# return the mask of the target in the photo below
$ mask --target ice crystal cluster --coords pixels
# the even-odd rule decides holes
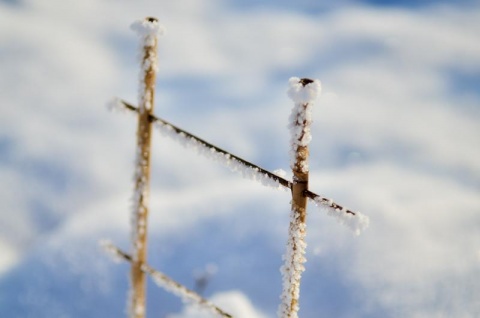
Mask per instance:
[[[165,34],[165,28],[159,24],[157,18],[144,18],[146,19],[136,21],[131,25],[131,29],[136,32],[141,39],[140,44],[140,49],[139,58],[141,65],[141,71],[139,77],[139,105],[140,111],[144,111],[144,108],[148,109],[152,109],[153,92],[145,88],[145,78],[152,72],[156,73],[158,70],[158,59],[156,47],[159,36]]]
[[[109,111],[121,113],[130,113],[121,99],[117,97],[114,97],[106,103],[106,106]]]
[[[300,220],[300,214],[292,209],[290,216],[289,238],[287,242],[286,252],[283,256],[284,264],[280,270],[282,275],[283,285],[283,291],[281,297],[281,303],[278,312],[278,317],[283,318],[297,318],[298,314],[299,306],[298,302],[300,290],[300,282],[301,276],[305,269],[304,264],[306,261],[305,255],[306,247],[305,239],[306,233],[306,224]]]
[[[207,158],[215,162],[220,163],[233,172],[239,173],[244,178],[256,181],[263,185],[276,189],[287,190],[280,182],[267,173],[263,173],[260,169],[246,164],[237,159],[232,155],[226,152],[223,152],[198,138],[188,134],[182,131],[178,128],[160,119],[154,120],[154,125],[161,135],[173,140],[185,148],[192,150],[199,155]],[[118,98],[114,98],[107,103],[108,109],[113,111],[124,112],[128,110],[125,102]],[[274,175],[285,179],[286,173],[283,169],[274,170]],[[134,113],[131,108],[130,112]]]
[[[161,272],[155,270],[146,264],[142,264],[141,270],[150,275],[156,285],[173,294],[179,297],[184,304],[194,305],[209,311],[212,314],[219,317],[232,317],[209,301],[205,299],[195,292],[187,288],[181,284],[173,280],[169,277]],[[116,262],[124,260],[131,261],[131,256],[125,253],[113,245],[113,243],[108,240],[101,240],[100,245],[109,256]],[[140,305],[135,308],[135,310],[130,310],[131,313],[142,314],[145,310],[144,306]]]
[[[192,305],[206,310],[210,313],[215,317],[232,317],[225,313],[219,308],[209,301],[205,299],[198,294],[182,285],[160,272],[156,271],[145,265],[144,265],[142,269],[150,274],[153,280],[156,285],[162,288],[166,291],[171,293],[179,297],[184,304],[188,305]]]
[[[321,83],[317,80],[312,80],[304,78],[292,77],[289,81],[289,88],[287,92],[288,96],[294,101],[295,105],[291,113],[289,121],[289,128],[291,137],[290,148],[291,167],[295,170],[299,169],[301,172],[306,173],[308,170],[308,164],[306,160],[298,160],[298,151],[299,147],[306,147],[312,139],[310,131],[310,128],[312,120],[312,111],[313,105],[321,90]]]
[[[139,76],[139,114],[149,111],[153,109],[153,91],[155,74],[158,69],[157,42],[158,36],[164,33],[164,29],[155,18],[144,18],[146,19],[136,21],[131,25],[131,29],[136,32],[140,39],[140,58],[141,70]],[[140,240],[138,240],[139,235],[143,235],[146,230],[146,218],[147,208],[144,202],[148,202],[148,189],[147,185],[148,179],[148,159],[150,155],[150,149],[143,147],[144,140],[149,134],[147,125],[139,125],[136,156],[136,169],[134,177],[136,191],[133,196],[132,230],[132,239],[134,246],[134,250],[142,248]],[[136,251],[132,257],[137,257]]]
[[[228,154],[220,152],[216,149],[209,146],[201,141],[182,132],[178,128],[166,123],[161,120],[156,120],[155,125],[163,136],[171,138],[185,147],[192,149],[201,155],[205,156],[221,163],[234,172],[237,172],[246,178],[257,181],[264,185],[278,189],[289,190],[283,186],[276,180],[264,173],[237,160]],[[338,222],[352,230],[355,235],[361,234],[369,225],[369,218],[359,212],[349,213],[345,207],[339,208],[333,200],[320,196],[310,199],[316,206],[328,215],[336,218]],[[111,110],[136,114],[131,109],[129,110],[124,102],[120,99],[114,97],[106,106]],[[280,178],[285,178],[287,173],[283,169],[278,169],[272,172]]]
[[[122,260],[123,262],[123,257],[119,251],[113,244],[110,240],[102,239],[99,243],[102,248],[110,257],[115,263],[120,263]]]
[[[359,235],[368,227],[370,222],[368,217],[356,211],[355,214],[347,213],[347,209],[345,207],[341,208],[335,208],[333,201],[319,196],[312,200],[319,208],[325,209],[328,215],[333,217],[341,224],[349,228],[355,235]]]
[[[169,137],[184,147],[189,149],[215,162],[219,162],[234,172],[239,173],[242,177],[259,182],[263,185],[277,189],[285,189],[279,182],[257,168],[249,166],[238,160],[231,155],[220,151],[216,148],[205,143],[194,137],[189,136],[183,132],[179,132],[172,126],[163,122],[157,121],[156,120],[155,125],[162,135]]]
[[[135,183],[136,181],[136,189],[133,195],[132,201],[133,203],[133,212],[131,217],[132,227],[132,241],[134,245],[134,250],[142,248],[140,240],[138,240],[139,235],[143,235],[146,230],[146,217],[147,209],[145,202],[149,202],[149,193],[147,183],[146,164],[146,153],[142,153],[140,147],[138,147],[136,157],[136,168],[134,178]],[[138,255],[134,252],[133,256],[134,258]]]
[[[153,46],[155,43],[158,37],[165,34],[166,30],[164,26],[160,24],[156,18],[148,17],[144,19],[137,20],[131,24],[130,28],[140,37],[144,40],[141,43],[142,47],[145,46]]]

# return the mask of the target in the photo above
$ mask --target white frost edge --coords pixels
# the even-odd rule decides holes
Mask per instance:
[[[275,170],[274,169],[273,173],[278,176],[282,178],[286,178],[287,174],[288,173],[284,170],[280,168]]]
[[[309,103],[314,103],[320,94],[321,90],[321,85],[320,81],[316,79],[311,83],[304,86],[303,85],[300,78],[296,77],[291,77],[289,80],[289,87],[287,93],[290,98],[296,103],[302,104]]]
[[[333,217],[341,224],[345,226],[351,230],[353,234],[357,236],[361,234],[369,225],[370,221],[369,217],[366,216],[358,212],[355,212],[355,215],[345,212],[348,210],[344,207],[343,209],[336,209],[331,207],[328,202],[324,202],[320,196],[314,199],[310,199],[315,205],[321,209],[325,209],[328,215]]]
[[[182,133],[177,133],[171,125],[157,121],[153,124],[159,131],[163,135],[170,138],[179,143],[186,148],[194,150],[198,154],[211,159],[216,162],[220,162],[234,172],[240,173],[244,178],[253,180],[258,182],[265,186],[281,190],[288,191],[288,189],[273,179],[257,170],[247,166],[228,155],[218,152],[214,148],[210,148],[192,138]],[[351,229],[354,234],[358,236],[369,226],[370,221],[368,217],[358,212],[354,215],[346,212],[345,208],[342,210],[333,208],[319,196],[315,199],[310,199],[319,209],[326,210],[328,215],[336,218],[338,222]],[[109,109],[121,111],[125,111],[126,107],[120,99],[114,98],[107,105]],[[273,172],[280,177],[284,178],[286,173],[283,169],[278,169]]]
[[[99,244],[106,254],[109,255],[112,260],[116,263],[120,263],[124,261],[124,257],[118,252],[118,250],[110,240],[104,239],[99,240]]]
[[[120,98],[116,97],[114,97],[106,103],[106,106],[108,110],[114,112],[125,113],[129,112],[128,110]]]
[[[263,173],[257,168],[253,168],[246,165],[227,154],[219,152],[214,148],[208,146],[181,132],[179,133],[170,125],[156,121],[154,124],[161,134],[172,139],[184,147],[193,151],[200,155],[205,157],[215,162],[219,162],[228,168],[233,172],[239,173],[244,178],[256,181],[265,186],[281,190],[289,190],[267,174]]]
[[[225,317],[224,315],[218,312],[217,308],[214,304],[207,300],[203,298],[195,292],[191,291],[182,285],[174,281],[162,273],[151,269],[149,266],[143,265],[142,270],[149,273],[149,274],[156,285],[173,294],[180,298],[182,302],[186,305],[192,305],[200,307],[207,310],[211,313],[218,317]]]
[[[153,21],[149,21],[148,18],[144,18],[146,19],[140,19],[133,22],[130,27],[138,36],[143,37],[147,37],[151,36],[155,37],[163,35],[166,33],[166,28],[157,21],[158,20]]]
[[[283,286],[282,293],[280,297],[281,303],[278,309],[278,317],[283,318],[298,318],[299,303],[297,302],[293,308],[291,307],[292,299],[292,293],[296,299],[299,299],[300,289],[300,281],[302,274],[305,270],[304,264],[306,261],[305,254],[307,245],[305,241],[306,231],[306,224],[299,221],[299,214],[292,210],[290,216],[289,238],[287,242],[286,252],[282,257],[284,263],[280,269],[282,276]]]
[[[141,270],[148,273],[152,278],[156,285],[173,294],[179,297],[184,304],[196,305],[205,309],[207,309],[212,313],[220,317],[225,317],[218,310],[216,306],[196,293],[187,289],[186,287],[174,281],[162,273],[153,269],[147,265],[143,264]],[[119,263],[126,260],[121,251],[109,240],[104,239],[99,241],[100,245],[104,250],[112,259],[114,262]],[[128,310],[130,317],[135,317],[136,315],[144,313],[145,309],[143,306],[138,306],[133,310],[129,308]],[[128,297],[129,297],[129,304],[131,304],[132,291],[130,290]]]
[[[143,167],[145,165],[145,161],[138,146],[137,146],[136,163],[136,170],[134,176],[134,183],[138,183],[134,192],[132,199],[132,206],[131,223],[132,229],[131,238],[134,251],[132,256],[136,261],[137,254],[137,250],[141,248],[142,243],[138,239],[139,235],[143,235],[146,230],[146,222],[145,215],[147,211],[145,206],[141,205],[141,199],[143,199],[143,202],[149,202],[149,193],[146,181],[147,181],[147,176],[144,174]]]
[[[141,67],[139,78],[139,86],[138,97],[139,113],[143,113],[147,110],[153,109],[153,91],[147,88],[145,82],[146,75],[152,72],[156,73],[158,70],[158,59],[156,47],[158,36],[164,33],[164,27],[158,23],[157,19],[150,21],[148,17],[144,19],[135,21],[131,26],[132,31],[133,30],[141,37],[139,54]],[[137,147],[135,163],[136,171],[135,169],[134,179],[136,190],[132,199],[133,203],[131,219],[132,227],[132,232],[131,237],[134,250],[132,255],[134,259],[137,255],[136,250],[141,248],[140,243],[138,240],[139,234],[145,233],[146,222],[145,218],[146,208],[140,205],[140,200],[143,196],[148,203],[148,188],[146,183],[147,177],[144,173],[145,159],[148,155],[149,149],[146,153],[142,153],[141,145],[137,139]],[[146,127],[141,126],[139,133],[143,134]]]
[[[287,93],[290,98],[294,101],[295,105],[290,115],[288,127],[290,131],[290,164],[292,169],[296,169],[295,165],[299,164],[302,172],[308,172],[309,169],[307,160],[297,163],[297,154],[298,147],[302,146],[304,147],[308,145],[312,138],[311,134],[312,112],[314,102],[321,92],[321,85],[319,80],[314,80],[310,83],[304,86],[303,85],[300,78],[296,77],[289,78],[289,87]]]
[[[158,20],[150,21],[146,17],[145,19],[136,21],[131,25],[131,29],[139,35],[141,39],[139,53],[139,59],[141,66],[141,70],[139,76],[139,91],[138,95],[139,107],[139,111],[143,112],[145,107],[147,109],[152,109],[152,92],[146,89],[145,84],[145,78],[148,72],[151,70],[156,73],[158,72],[158,58],[155,46],[159,36],[165,34],[165,28],[156,21]]]

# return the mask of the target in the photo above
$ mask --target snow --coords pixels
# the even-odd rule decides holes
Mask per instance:
[[[301,276],[305,269],[304,264],[306,261],[305,255],[306,247],[305,239],[306,233],[306,224],[300,220],[300,213],[292,209],[290,216],[289,238],[287,244],[286,253],[283,257],[284,263],[280,270],[282,275],[283,283],[283,288],[281,296],[281,303],[278,312],[278,317],[283,318],[296,318],[298,317],[297,313],[299,309],[298,302],[294,301],[292,305],[292,300],[298,300],[300,291],[300,282]]]
[[[0,275],[7,271],[20,260],[20,256],[14,248],[8,244],[8,241],[5,241],[0,238],[0,249],[2,252],[2,256],[0,259]]]
[[[325,249],[325,258],[316,258],[317,264],[333,266],[349,261],[351,284],[336,304],[315,303],[316,295],[302,295],[302,312],[307,318],[316,314],[304,310],[304,303],[325,311],[337,304],[338,316],[352,316],[356,306],[367,306],[372,316],[407,315],[419,311],[425,316],[466,316],[478,308],[478,262],[470,263],[471,252],[480,249],[479,227],[464,224],[480,224],[479,182],[480,168],[480,118],[476,77],[472,70],[480,70],[479,2],[451,1],[447,6],[408,6],[386,7],[371,5],[345,6],[330,2],[335,8],[312,15],[299,10],[288,10],[288,3],[279,1],[276,10],[259,10],[249,2],[247,8],[191,2],[193,7],[183,11],[184,2],[171,2],[159,11],[148,2],[119,2],[114,8],[106,1],[71,3],[55,1],[2,1],[2,78],[5,84],[2,98],[6,107],[2,108],[3,147],[7,139],[13,148],[2,148],[2,207],[15,213],[2,213],[0,220],[3,241],[18,253],[19,263],[2,275],[2,291],[13,301],[1,306],[0,317],[15,317],[16,302],[28,293],[50,298],[56,302],[43,307],[31,306],[18,316],[51,316],[52,307],[62,305],[66,312],[54,316],[74,316],[79,302],[91,310],[83,312],[84,317],[100,316],[94,305],[105,295],[81,293],[71,297],[81,279],[70,279],[56,289],[54,283],[70,271],[52,271],[42,276],[44,284],[34,281],[44,258],[60,261],[44,248],[47,240],[59,239],[71,254],[85,252],[78,246],[72,246],[67,226],[86,242],[94,236],[112,235],[96,229],[109,227],[116,233],[122,233],[123,223],[118,220],[107,221],[102,206],[117,207],[117,219],[122,215],[122,192],[125,188],[121,175],[130,170],[125,168],[133,154],[123,145],[133,132],[116,124],[126,119],[109,117],[94,106],[105,99],[106,92],[131,95],[125,87],[133,66],[124,59],[128,43],[121,25],[142,14],[164,16],[182,28],[182,42],[176,35],[167,50],[183,58],[171,59],[168,68],[172,77],[181,68],[183,77],[212,78],[208,86],[224,90],[226,101],[241,97],[245,104],[255,105],[261,88],[263,106],[279,104],[272,94],[264,94],[263,84],[282,81],[279,69],[326,70],[324,63],[328,57],[329,89],[332,98],[329,128],[343,120],[341,129],[331,129],[321,136],[313,133],[320,118],[315,105],[312,132],[313,142],[325,137],[336,142],[323,144],[325,153],[354,144],[365,150],[362,163],[339,169],[325,169],[324,180],[312,189],[345,201],[350,208],[364,207],[359,211],[370,216],[372,223],[367,237],[352,243],[351,248]],[[57,173],[31,173],[38,160],[74,181],[59,191]],[[191,98],[176,100],[176,110],[192,107],[190,100],[203,100],[204,91],[184,88]],[[122,301],[117,292],[104,301],[104,308],[115,310]],[[250,114],[241,107],[230,107],[238,122],[247,121]],[[332,175],[358,189],[341,192]],[[256,34],[247,41],[232,41],[252,32],[245,22],[255,25]],[[192,43],[201,47],[199,57],[188,59]],[[322,76],[322,94],[316,105],[323,105],[328,80]],[[364,53],[373,43],[385,46],[373,55]],[[88,225],[85,220],[94,208],[100,219]],[[240,287],[239,278],[227,268],[233,286]],[[271,107],[258,107],[258,117],[267,116]],[[207,179],[202,188],[215,190],[216,182]],[[89,264],[87,280],[97,276],[95,268]],[[268,198],[264,196],[265,213],[273,213]],[[332,285],[342,284],[342,275],[332,278]],[[282,133],[281,127],[274,126],[271,137]],[[203,105],[205,113],[217,110],[211,105]],[[395,122],[395,118],[404,118],[408,128]],[[113,278],[124,279],[127,272],[119,271]],[[398,59],[415,68],[399,67]],[[188,166],[186,174],[195,175],[195,168]],[[310,214],[321,213],[312,203]],[[161,262],[166,265],[174,262],[165,256]],[[329,167],[339,167],[329,156]],[[88,160],[74,160],[88,153]],[[258,292],[250,294],[253,300],[261,296]],[[231,52],[246,52],[240,58]],[[252,224],[252,233],[262,229]],[[385,147],[387,140],[399,141]],[[181,230],[172,240],[185,235]],[[237,67],[240,61],[250,69]],[[226,259],[237,250],[223,254]],[[79,119],[86,124],[73,126]]]
[[[266,318],[267,316],[254,307],[250,300],[240,291],[236,290],[232,290],[214,294],[211,298],[212,302],[220,306],[232,314],[233,317],[262,318]],[[169,318],[210,318],[213,316],[207,311],[195,306],[187,305],[179,314],[170,314]]]

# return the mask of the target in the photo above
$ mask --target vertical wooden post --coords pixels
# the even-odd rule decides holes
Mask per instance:
[[[305,192],[308,188],[309,175],[308,162],[309,151],[308,146],[298,146],[296,150],[295,162],[292,168],[293,175],[292,194],[291,211],[290,232],[296,234],[292,238],[292,244],[293,254],[298,254],[297,264],[293,265],[293,276],[292,285],[290,290],[291,296],[290,310],[291,314],[287,317],[296,317],[299,307],[298,301],[299,301],[300,284],[301,274],[304,270],[303,264],[306,260],[304,256],[306,245],[305,241],[306,231],[307,199]],[[309,105],[305,104],[301,106],[305,108]],[[304,120],[303,129],[307,123]]]
[[[279,309],[279,317],[284,318],[298,318],[300,287],[301,276],[304,270],[306,242],[305,244],[306,229],[307,199],[306,193],[308,189],[309,174],[308,161],[309,153],[308,144],[311,138],[310,132],[311,118],[311,110],[313,103],[319,92],[320,88],[320,82],[305,78],[301,79],[291,77],[290,82],[289,96],[296,102],[290,118],[291,142],[291,166],[293,175],[291,213],[287,250],[284,258],[285,262],[282,268],[283,280],[283,284],[282,303]]]
[[[131,291],[129,309],[131,318],[145,318],[146,292],[146,278],[142,267],[147,261],[147,225],[149,210],[151,143],[152,124],[149,116],[153,114],[154,106],[154,97],[155,83],[157,68],[157,46],[159,29],[157,19],[149,17],[142,21],[138,21],[131,26],[143,39],[142,45],[141,68],[139,95],[139,107],[137,133],[137,146],[135,180],[134,205],[132,220],[132,230],[133,258],[131,270]]]

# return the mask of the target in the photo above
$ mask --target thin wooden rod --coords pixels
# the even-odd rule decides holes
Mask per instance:
[[[189,289],[180,283],[161,272],[153,268],[146,263],[144,263],[141,268],[142,272],[151,276],[156,283],[167,290],[181,297],[183,301],[187,301],[193,304],[195,304],[211,311],[221,317],[232,318],[233,316],[227,313],[194,291]],[[102,244],[106,251],[113,256],[132,263],[134,262],[132,256],[123,251],[109,242],[103,242]]]
[[[153,125],[149,117],[153,114],[154,106],[155,84],[157,68],[157,59],[158,35],[151,30],[159,24],[156,18],[148,17],[138,24],[139,29],[143,29],[141,34],[142,48],[140,79],[138,119],[137,126],[137,139],[135,181],[135,187],[133,199],[132,228],[132,242],[133,248],[131,266],[131,288],[129,310],[130,308],[130,318],[144,318],[146,309],[146,279],[142,267],[147,261],[147,236],[149,208],[151,157],[151,142]]]
[[[214,145],[195,135],[165,120],[152,114],[149,117],[150,121],[155,122],[159,122],[164,125],[168,125],[178,134],[182,133],[187,137],[192,139],[208,148],[212,148],[221,154],[228,155],[246,166],[253,169],[257,169],[259,171],[288,189],[292,189],[293,183],[265,169]],[[349,209],[344,209],[344,207],[330,199],[319,195],[307,189],[303,193],[303,195],[313,200],[333,209],[343,211],[348,214],[355,215],[357,213]],[[138,108],[132,104],[120,99],[120,101],[127,110],[138,112]]]

